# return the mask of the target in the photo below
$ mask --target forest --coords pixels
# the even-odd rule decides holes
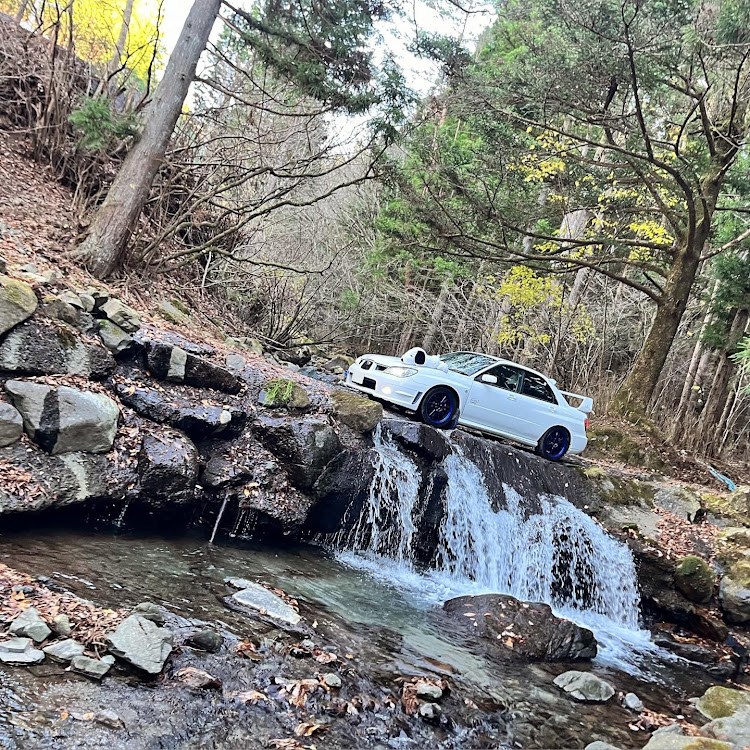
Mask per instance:
[[[73,192],[77,241],[59,249],[101,279],[127,278],[132,285],[167,287],[241,334],[256,337],[280,355],[297,346],[315,346],[332,352],[400,354],[416,344],[431,352],[470,350],[497,354],[548,373],[566,388],[594,396],[597,419],[611,418],[662,435],[680,450],[727,464],[750,461],[750,200],[750,2],[678,0],[497,0],[481,7],[472,0],[430,0],[419,5],[434,21],[421,24],[416,5],[390,0],[194,0],[173,50],[164,45],[171,7],[156,0],[0,0],[0,127],[23,140],[25,150]],[[421,91],[411,69],[428,64],[432,79]]]

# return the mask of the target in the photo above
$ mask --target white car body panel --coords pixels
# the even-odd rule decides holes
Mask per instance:
[[[575,394],[566,394],[583,402],[579,408],[570,405],[562,392],[554,382],[539,372],[506,360],[487,356],[488,365],[472,375],[464,375],[453,370],[444,371],[431,366],[405,365],[401,358],[381,355],[363,355],[349,368],[346,378],[346,385],[363,393],[416,412],[426,393],[437,385],[451,386],[458,396],[460,412],[458,424],[534,447],[550,427],[561,426],[567,429],[571,437],[568,453],[577,454],[587,448],[586,415],[594,407],[591,399]],[[481,376],[499,365],[503,365],[541,377],[551,390],[557,403],[553,403],[481,381]],[[416,370],[416,374],[401,378],[384,370],[393,367]]]

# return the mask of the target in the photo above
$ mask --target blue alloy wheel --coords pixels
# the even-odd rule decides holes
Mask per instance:
[[[458,399],[454,391],[444,386],[438,386],[426,394],[419,406],[419,414],[423,422],[431,426],[441,428],[447,427],[453,422],[458,410]]]
[[[570,435],[567,429],[558,426],[550,428],[542,437],[539,442],[537,447],[537,451],[540,455],[549,460],[556,461],[562,459],[570,447]]]

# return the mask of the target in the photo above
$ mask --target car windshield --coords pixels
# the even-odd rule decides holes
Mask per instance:
[[[497,361],[496,359],[490,356],[486,355],[467,352],[455,352],[446,354],[440,356],[441,360],[448,365],[449,369],[464,375],[471,376],[475,374]]]

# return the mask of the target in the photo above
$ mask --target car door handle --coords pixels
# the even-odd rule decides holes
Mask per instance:
[[[517,400],[517,396],[513,394],[508,394],[508,396],[507,396],[509,400],[515,401]]]

